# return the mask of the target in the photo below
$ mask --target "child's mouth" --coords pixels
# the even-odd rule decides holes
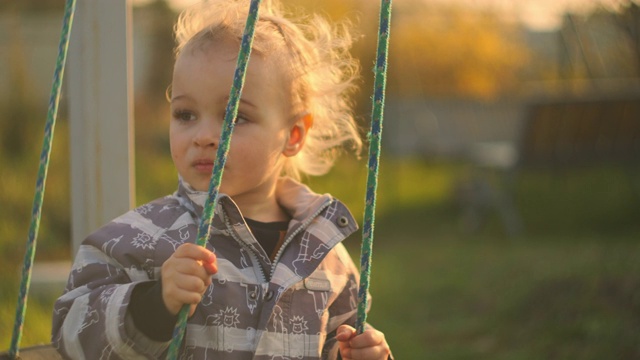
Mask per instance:
[[[213,161],[204,159],[202,160],[198,160],[193,163],[193,167],[199,172],[202,172],[211,173],[213,168]]]

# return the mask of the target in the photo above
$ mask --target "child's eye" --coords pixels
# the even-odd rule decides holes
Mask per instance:
[[[186,110],[177,110],[173,112],[173,118],[181,122],[189,122],[195,120],[196,118],[195,114],[193,112]]]
[[[245,116],[242,114],[238,114],[238,115],[235,120],[235,124],[238,125],[240,125],[249,122],[249,121],[246,116]]]

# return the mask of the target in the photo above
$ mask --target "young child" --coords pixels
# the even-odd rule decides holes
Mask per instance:
[[[324,20],[315,16],[299,24],[286,19],[273,1],[262,6],[228,157],[215,210],[212,233],[205,248],[194,245],[206,196],[249,5],[248,1],[212,0],[182,13],[176,26],[177,54],[169,97],[171,103],[170,142],[172,158],[179,174],[178,190],[172,195],[151,202],[121,216],[90,235],[80,247],[64,294],[55,303],[52,340],[63,357],[85,359],[165,358],[179,311],[184,304],[190,304],[190,315],[179,357],[186,359],[389,359],[391,353],[382,333],[370,327],[358,336],[352,326],[355,322],[358,272],[341,241],[358,229],[346,206],[328,194],[318,195],[297,181],[299,174],[319,175],[329,170],[340,146],[347,144],[357,151],[362,147],[348,101],[358,66],[347,53],[351,40],[345,31],[336,31]]]

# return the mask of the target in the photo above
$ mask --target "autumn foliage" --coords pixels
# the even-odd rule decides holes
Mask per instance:
[[[518,85],[519,74],[527,65],[529,57],[526,44],[519,38],[522,33],[520,25],[501,18],[494,12],[447,4],[414,0],[394,1],[390,43],[388,93],[392,96],[436,96],[440,97],[457,96],[485,99],[494,98],[513,91]],[[321,8],[312,1],[288,0],[287,4],[319,10],[338,20],[349,19],[355,22],[362,37],[354,50],[357,56],[361,58],[364,70],[368,70],[372,65],[376,47],[378,2],[355,0],[324,0]],[[369,83],[368,72],[364,71],[365,82]]]

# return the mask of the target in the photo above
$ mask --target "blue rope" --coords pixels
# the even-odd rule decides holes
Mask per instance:
[[[375,73],[373,105],[370,138],[368,172],[363,230],[363,238],[361,248],[361,270],[360,285],[358,293],[358,303],[356,329],[358,333],[362,333],[366,322],[367,312],[367,296],[370,280],[373,241],[375,218],[376,195],[381,143],[381,138],[385,93],[390,22],[391,16],[391,0],[381,0],[379,28]]]
[[[256,24],[258,17],[258,12],[261,0],[251,0],[249,12],[243,35],[230,95],[225,114],[222,131],[210,182],[208,192],[208,196],[204,206],[202,219],[199,225],[198,238],[196,243],[200,246],[205,246],[210,234],[216,200],[228,154],[231,137],[234,126],[234,120],[237,116],[239,100],[244,83],[246,70],[251,51]],[[190,305],[184,305],[180,312],[178,320],[173,333],[173,338],[169,348],[167,359],[173,360],[177,358],[178,351],[183,339]]]
[[[43,146],[41,153],[33,205],[26,252],[23,264],[21,281],[13,333],[9,353],[10,359],[16,359],[22,335],[28,295],[31,279],[33,261],[35,256],[37,237],[39,228],[47,174],[60,96],[62,83],[68,48],[70,31],[71,31],[75,9],[76,0],[67,0],[65,10],[57,60],[48,107],[47,119],[45,125]]]

